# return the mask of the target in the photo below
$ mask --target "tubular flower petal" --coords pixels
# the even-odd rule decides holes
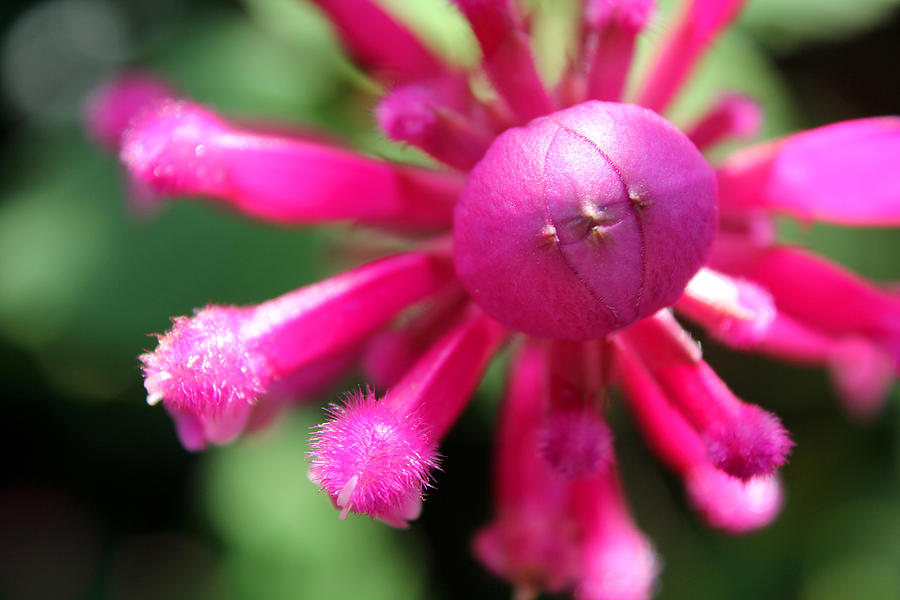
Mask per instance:
[[[704,439],[708,456],[714,466],[745,481],[755,476],[768,475],[785,463],[792,443],[777,417],[753,405],[745,404],[732,394],[728,388],[702,359],[684,350],[686,333],[680,331],[670,315],[661,314],[651,319],[646,319],[621,335],[636,346],[643,362],[672,402]]]
[[[655,61],[638,99],[638,103],[661,113],[665,111],[705,51],[717,36],[737,15],[744,4],[744,0],[691,0],[686,9],[682,13],[674,28],[658,49]]]
[[[410,79],[438,75],[444,71],[444,66],[409,30],[386,12],[374,0],[311,0],[325,12],[335,27],[343,44],[363,69],[369,69],[390,79]]]
[[[380,401],[371,394],[353,396],[344,406],[332,408],[332,419],[320,426],[314,437],[310,475],[332,498],[344,518],[350,512],[367,514],[399,527],[418,516],[417,507],[432,469],[437,465],[437,445],[460,414],[489,360],[506,335],[506,330],[475,309],[434,345]]]
[[[861,336],[880,344],[888,351],[893,351],[898,365],[900,365],[900,296],[879,288],[841,267],[802,249],[783,246],[773,246],[759,250],[746,249],[743,253],[720,257],[714,254],[713,262],[725,271],[758,283],[772,294],[778,309],[813,329],[835,336]]]
[[[760,106],[750,98],[739,94],[731,93],[723,96],[715,106],[687,131],[687,135],[699,149],[704,150],[720,142],[732,139],[744,139],[753,137],[758,133],[761,126],[763,116]]]
[[[123,135],[134,118],[157,103],[174,97],[176,93],[167,83],[149,74],[137,73],[130,73],[112,80],[94,92],[88,102],[85,116],[87,129],[96,141],[108,148],[114,150],[118,149]]]
[[[781,505],[780,483],[774,475],[756,477],[743,481],[724,472],[710,462],[705,443],[678,410],[671,404],[650,373],[627,343],[619,338],[618,345],[623,386],[629,406],[637,424],[650,446],[661,459],[682,477],[688,497],[695,509],[714,527],[733,533],[743,533],[765,526],[778,515]]]
[[[900,117],[884,117],[842,122],[790,136],[780,140],[748,148],[727,160],[717,171],[721,202],[725,210],[763,210],[784,213],[806,220],[814,220],[853,225],[900,226]]]
[[[411,229],[440,229],[449,226],[455,197],[461,182],[450,174],[408,167],[403,168],[307,140],[254,133],[232,127],[210,110],[186,101],[168,101],[145,113],[133,123],[123,143],[121,157],[134,178],[160,194],[182,194],[201,195],[222,200],[244,214],[282,224],[297,224],[341,220]]]
[[[518,23],[518,19],[510,0],[453,0],[469,22],[482,50],[484,69],[497,91],[505,101],[519,122],[524,123],[532,119],[553,112],[555,104],[541,80],[534,63],[529,39]]]
[[[320,362],[351,347],[382,326],[400,310],[450,283],[449,267],[446,258],[425,253],[412,253],[382,260],[252,307],[231,307],[209,306],[191,317],[174,318],[172,330],[162,336],[156,349],[141,356],[149,404],[163,402],[187,432],[203,430],[216,425],[216,434],[207,437],[215,443],[225,443],[241,432],[250,416],[250,409],[268,393],[273,385],[290,377],[295,388],[316,387],[316,375],[322,368]],[[202,446],[191,432],[187,444],[192,450]]]
[[[877,345],[861,338],[846,338],[830,345],[827,360],[834,384],[843,402],[843,406],[850,416],[860,420],[869,419],[878,413],[886,401],[895,379],[897,370],[896,358]]]
[[[660,568],[660,564],[649,542],[634,525],[628,513],[614,467],[599,476],[575,482],[572,486],[573,509],[582,532],[582,562],[581,571],[575,591],[575,597],[581,600],[648,600],[652,595]]]
[[[248,216],[287,225],[340,221],[389,229],[406,253],[385,258],[253,307],[207,306],[191,318],[179,317],[154,351],[141,356],[149,402],[164,404],[185,447],[195,451],[267,426],[299,397],[307,397],[360,360],[375,391],[357,392],[336,405],[313,436],[310,473],[342,515],[364,513],[401,528],[419,515],[444,436],[461,413],[485,366],[509,334],[517,336],[494,452],[494,516],[474,541],[474,553],[487,568],[516,585],[521,595],[572,590],[577,597],[594,600],[643,600],[653,593],[660,562],[624,507],[606,410],[620,384],[633,419],[654,453],[681,478],[689,502],[710,525],[731,533],[749,532],[774,520],[784,500],[778,471],[793,445],[777,416],[737,398],[702,358],[699,346],[672,317],[670,306],[729,347],[827,367],[851,416],[869,417],[883,404],[900,366],[900,297],[806,252],[777,245],[775,214],[863,225],[894,225],[900,222],[897,116],[835,124],[750,148],[712,168],[698,149],[755,134],[761,117],[756,103],[727,93],[685,134],[662,117],[706,49],[742,7],[742,0],[689,0],[657,52],[633,105],[620,103],[636,40],[653,16],[649,0],[584,0],[579,37],[556,90],[548,90],[536,69],[527,23],[514,0],[455,0],[483,50],[480,70],[465,73],[446,65],[374,0],[314,0],[332,21],[350,57],[387,88],[373,115],[386,137],[419,148],[443,164],[427,169],[365,157],[322,141],[322,135],[252,130],[191,101],[175,99],[170,86],[140,74],[126,76],[95,96],[87,114],[88,128],[99,143],[116,148],[129,171],[133,198],[149,202],[164,194],[190,194],[215,199]]]
[[[570,586],[578,569],[579,553],[576,524],[568,508],[568,481],[558,475],[540,455],[540,428],[548,398],[549,387],[546,344],[530,339],[518,349],[512,362],[498,428],[494,456],[494,515],[491,523],[481,530],[474,539],[473,546],[476,557],[491,571],[508,580],[524,593],[558,592]]]
[[[437,159],[454,168],[465,170],[472,168],[484,154],[492,140],[491,134],[476,126],[461,111],[465,108],[454,106],[464,102],[453,102],[454,90],[446,90],[447,85],[438,86],[415,83],[396,87],[383,98],[374,111],[380,128],[393,140],[408,143],[421,149]],[[458,82],[454,80],[448,84],[454,87]]]
[[[444,294],[409,310],[414,313],[401,315],[394,327],[384,330],[372,338],[365,349],[362,361],[363,370],[376,389],[386,389],[392,387],[409,369],[422,354],[445,333],[448,326],[453,324],[468,305],[466,296],[458,287],[453,287]]]
[[[650,0],[587,0],[584,9],[585,68],[587,81],[586,92],[587,98],[608,101],[620,101],[631,65],[635,42],[638,35],[647,25],[654,13],[654,3]]]
[[[700,466],[686,476],[686,486],[689,500],[712,526],[736,534],[752,531],[768,525],[777,515],[783,505],[783,493],[780,479],[775,475],[754,478],[747,481],[742,481],[710,466]]]
[[[602,414],[606,398],[605,383],[603,379],[603,363],[604,357],[602,348],[594,342],[582,343],[562,342],[551,343],[548,360],[549,376],[546,415],[541,429],[539,449],[542,456],[557,473],[569,479],[588,477],[603,473],[613,460],[612,443],[614,437]]]
[[[735,279],[723,274],[704,268],[699,271],[685,288],[685,294],[675,305],[676,310],[703,326],[710,334],[726,344],[738,348],[750,347],[764,339],[776,316],[774,301],[769,293],[763,287],[742,279]]]
[[[866,339],[853,336],[833,336],[810,327],[787,315],[778,314],[762,338],[749,345],[745,349],[802,364],[827,366],[845,408],[850,415],[860,419],[873,416],[884,403],[894,381],[897,368],[895,354],[876,343]]]

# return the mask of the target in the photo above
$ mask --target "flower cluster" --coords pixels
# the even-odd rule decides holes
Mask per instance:
[[[354,153],[317,139],[249,129],[183,97],[165,83],[140,73],[123,76],[95,94],[87,119],[98,142],[120,152],[136,201],[155,202],[168,195],[204,196],[242,214],[280,224],[347,222],[409,236],[409,251],[377,260],[253,307],[207,306],[191,317],[177,317],[154,351],[141,355],[148,403],[164,405],[188,450],[227,442],[272,420],[298,397],[309,397],[358,362],[374,387],[331,407],[328,420],[313,433],[310,474],[341,512],[366,514],[401,528],[417,516],[438,461],[440,442],[457,419],[491,359],[504,344],[513,348],[496,443],[494,519],[475,536],[474,551],[481,563],[525,593],[571,589],[581,599],[634,600],[651,597],[660,562],[632,520],[619,484],[613,434],[604,417],[617,385],[649,447],[682,479],[689,501],[710,525],[737,534],[772,521],[782,504],[778,472],[793,444],[776,416],[736,397],[703,359],[699,347],[674,316],[687,319],[727,346],[828,368],[849,411],[858,417],[875,413],[900,367],[900,297],[800,248],[780,244],[773,233],[776,215],[861,226],[900,224],[900,118],[884,117],[839,123],[747,148],[712,167],[701,152],[724,140],[755,134],[762,115],[751,98],[728,93],[685,133],[661,117],[709,45],[739,12],[741,0],[690,0],[672,25],[634,98],[624,94],[636,38],[655,14],[652,0],[583,0],[577,51],[553,88],[544,83],[535,66],[527,20],[513,0],[454,0],[481,47],[481,63],[470,71],[447,65],[373,0],[313,0],[331,20],[350,57],[388,89],[373,113],[388,138],[419,148],[435,160],[434,168],[395,164]],[[490,81],[492,93],[472,93],[475,79]]]

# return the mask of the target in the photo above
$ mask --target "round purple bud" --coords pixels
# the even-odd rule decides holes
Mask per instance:
[[[537,336],[576,340],[596,338],[625,327],[677,301],[685,286],[706,260],[715,233],[717,218],[715,173],[688,138],[657,113],[639,106],[592,101],[535,120],[526,126],[508,130],[498,137],[470,174],[456,208],[454,226],[455,261],[459,277],[475,301],[492,317],[513,329]]]

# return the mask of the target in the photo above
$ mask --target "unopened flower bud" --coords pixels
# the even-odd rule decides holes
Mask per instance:
[[[456,209],[454,225],[455,261],[460,279],[477,303],[496,319],[510,327],[537,336],[574,340],[596,338],[627,326],[675,302],[706,259],[716,228],[716,190],[713,172],[692,143],[672,125],[653,112],[636,106],[590,101],[502,133],[470,174]]]

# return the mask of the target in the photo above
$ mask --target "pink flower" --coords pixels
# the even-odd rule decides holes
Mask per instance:
[[[363,513],[401,527],[417,517],[439,459],[440,442],[457,419],[493,354],[509,340],[514,349],[495,452],[495,515],[474,541],[475,556],[526,594],[571,588],[578,599],[635,600],[651,597],[661,562],[632,521],[618,482],[613,432],[604,419],[614,385],[622,389],[633,419],[657,456],[683,480],[689,502],[710,525],[736,534],[764,526],[776,516],[783,500],[778,472],[794,444],[776,416],[736,397],[703,359],[699,347],[675,319],[672,309],[727,346],[828,367],[851,415],[876,413],[900,365],[900,297],[802,249],[779,245],[773,235],[776,214],[872,227],[900,224],[900,118],[886,117],[840,123],[747,148],[713,167],[700,152],[720,141],[752,135],[763,117],[752,99],[729,93],[684,134],[662,116],[710,43],[741,9],[740,0],[691,0],[667,36],[635,98],[622,97],[636,38],[654,15],[650,0],[584,0],[577,57],[572,58],[555,90],[545,86],[535,67],[526,20],[511,0],[454,0],[478,39],[483,61],[474,73],[450,68],[372,0],[318,0],[353,59],[388,88],[374,114],[388,137],[419,148],[443,165],[428,169],[368,158],[314,138],[254,131],[178,95],[156,80],[130,74],[96,95],[88,123],[97,140],[117,147],[135,188],[145,197],[200,195],[250,217],[285,225],[346,221],[409,235],[411,249],[252,307],[209,306],[175,324],[142,359],[149,404],[162,403],[172,415],[187,449],[228,442],[274,417],[298,395],[308,396],[359,358],[376,391],[350,393],[313,435],[309,473],[342,514]],[[473,95],[469,80],[483,74],[496,95]]]

